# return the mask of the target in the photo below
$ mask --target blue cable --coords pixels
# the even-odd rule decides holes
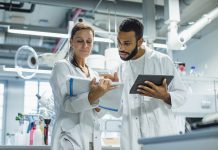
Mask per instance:
[[[119,110],[117,109],[111,108],[102,106],[98,106],[101,108],[106,109],[108,110],[117,112]]]
[[[73,78],[70,78],[70,82],[69,80],[70,84],[69,87],[70,85],[70,91],[69,89],[70,95],[71,96],[73,96]]]

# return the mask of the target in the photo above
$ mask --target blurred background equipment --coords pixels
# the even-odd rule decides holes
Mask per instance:
[[[25,79],[29,79],[33,77],[38,69],[38,57],[34,49],[31,47],[25,45],[25,46],[20,47],[17,51],[15,57],[15,68],[19,76]]]
[[[218,0],[81,0],[15,0],[0,0],[0,145],[26,145],[30,146],[30,131],[32,134],[31,144],[37,144],[34,139],[40,138],[40,134],[44,136],[45,119],[51,119],[48,130],[48,145],[45,144],[43,137],[43,147],[37,149],[50,149],[49,144],[49,140],[51,136],[53,123],[55,119],[53,100],[49,84],[50,75],[54,62],[58,60],[66,57],[69,50],[69,34],[74,22],[75,23],[83,21],[91,25],[95,31],[95,35],[92,55],[88,61],[90,66],[100,73],[112,73],[117,70],[117,66],[122,62],[119,57],[117,45],[117,35],[118,27],[122,20],[127,17],[137,17],[144,25],[144,40],[149,46],[162,53],[168,54],[172,58],[174,62],[180,62],[183,64],[177,64],[177,68],[181,76],[187,87],[188,92],[187,101],[183,106],[172,111],[187,118],[187,133],[191,132],[191,125],[194,123],[206,124],[215,121],[216,115],[218,111],[218,71],[217,67],[218,61],[217,49],[218,25],[217,12]],[[119,149],[120,125],[122,117],[116,120],[110,116],[106,116],[101,120],[102,126],[102,150]],[[182,144],[179,148],[184,149],[191,144],[208,149],[213,144],[208,144],[212,138],[205,138],[206,141],[198,143],[190,138],[188,139],[189,144]],[[32,124],[31,129],[27,135],[27,130],[30,124]],[[17,114],[22,113],[24,120]],[[33,147],[25,147],[25,149],[30,149]],[[165,148],[170,149],[167,145]]]

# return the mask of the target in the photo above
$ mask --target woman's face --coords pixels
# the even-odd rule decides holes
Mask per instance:
[[[94,39],[92,31],[88,29],[83,29],[78,31],[77,31],[74,36],[75,37],[71,38],[70,45],[71,43],[71,47],[73,51],[74,56],[76,56],[78,58],[85,58],[89,56],[93,47],[93,37]]]

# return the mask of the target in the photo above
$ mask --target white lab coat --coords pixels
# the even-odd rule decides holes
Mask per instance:
[[[121,143],[121,150],[140,150],[142,146],[138,144],[138,139],[142,137],[148,137],[161,136],[173,134],[178,134],[184,132],[185,128],[185,120],[183,117],[175,115],[172,111],[173,109],[178,107],[185,103],[186,95],[186,89],[177,72],[172,61],[168,56],[158,52],[147,47],[144,55],[136,60],[131,60],[123,63],[120,67],[118,72],[119,78],[124,84],[122,99],[122,107],[119,113],[113,115],[122,115]],[[138,74],[166,75],[174,75],[174,78],[168,87],[170,93],[172,106],[165,103],[161,100],[136,94],[129,94],[130,89],[136,79]]]
[[[97,113],[93,108],[97,107],[98,103],[91,105],[88,100],[88,92],[83,94],[71,97],[67,96],[67,85],[69,85],[67,78],[70,75],[82,77],[87,78],[83,72],[79,68],[72,65],[69,61],[64,59],[59,61],[55,63],[50,80],[50,82],[54,96],[55,109],[56,117],[56,121],[53,129],[52,138],[52,150],[89,150],[89,142],[93,142],[94,148],[96,150],[101,149],[100,135],[98,118],[103,116],[101,111]],[[89,70],[90,74],[89,78],[98,77],[98,74],[90,69]]]

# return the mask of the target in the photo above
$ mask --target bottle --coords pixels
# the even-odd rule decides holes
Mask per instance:
[[[42,132],[40,128],[40,124],[38,123],[36,123],[36,127],[35,131],[33,135],[33,145],[36,146],[42,146],[43,144],[43,136]]]
[[[14,144],[17,145],[24,145],[24,140],[23,127],[23,123],[20,122],[20,123],[17,130],[16,131],[14,135],[14,142],[15,140]]]
[[[178,69],[179,73],[181,76],[185,76],[186,75],[185,64],[186,63],[178,63]]]
[[[208,65],[206,63],[204,66],[203,72],[202,70],[201,76],[207,76],[208,74]]]
[[[33,136],[35,129],[35,124],[34,122],[33,126],[30,131],[30,141],[29,145],[33,145],[34,139],[33,140]]]
[[[51,121],[51,119],[44,119],[45,126],[44,127],[44,141],[45,145],[48,145],[48,135],[49,125]]]
[[[190,72],[189,75],[194,77],[198,76],[196,74],[196,70],[195,66],[191,66]]]

